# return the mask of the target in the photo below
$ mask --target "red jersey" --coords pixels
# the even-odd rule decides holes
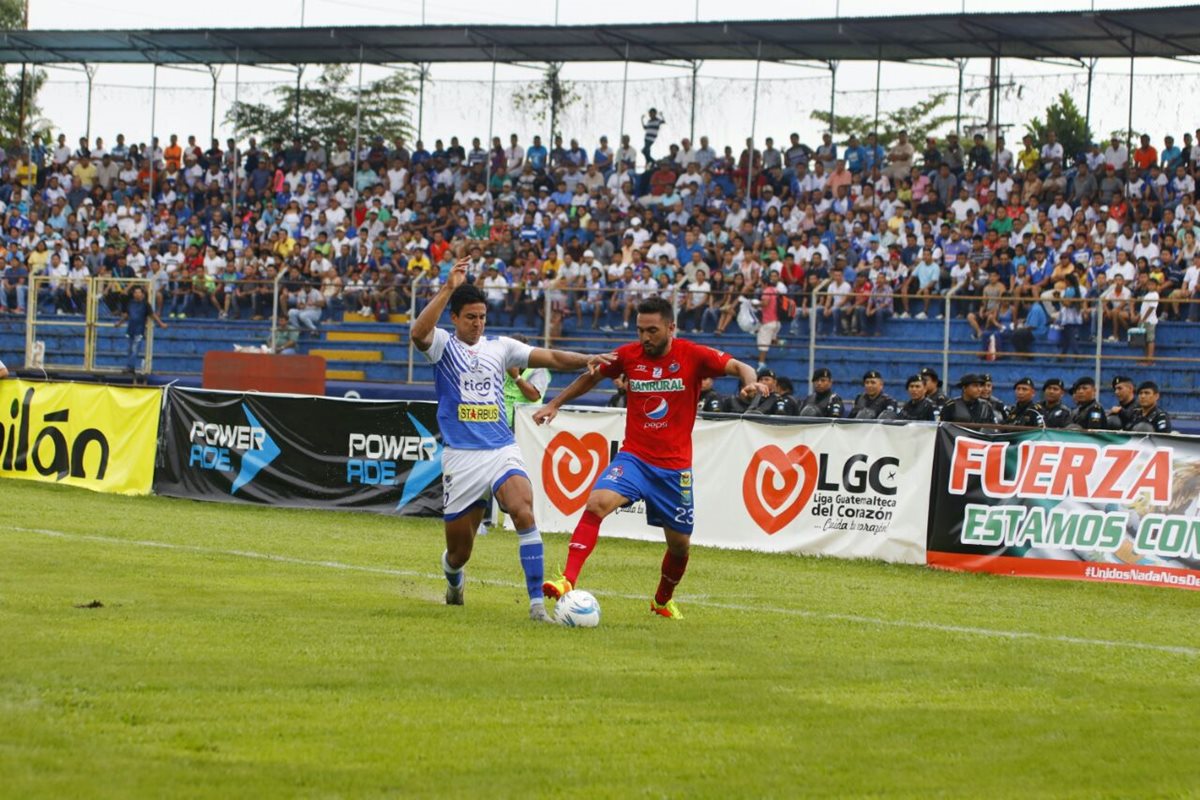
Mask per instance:
[[[626,344],[616,350],[616,359],[600,371],[611,378],[624,374],[628,381],[625,439],[621,449],[656,467],[679,470],[692,468],[692,432],[697,412],[702,378],[723,376],[731,355],[676,337],[666,355],[656,358],[647,357],[640,342]]]

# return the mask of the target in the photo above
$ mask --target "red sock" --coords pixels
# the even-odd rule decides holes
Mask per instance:
[[[579,572],[595,547],[597,542],[602,518],[589,511],[585,511],[576,527],[570,541],[566,567],[564,571],[564,577],[574,586],[578,578]]]
[[[659,584],[655,596],[655,602],[662,605],[671,600],[676,586],[681,580],[685,572],[688,561],[687,554],[681,557],[673,554],[668,550],[664,556],[662,563],[662,570]]]

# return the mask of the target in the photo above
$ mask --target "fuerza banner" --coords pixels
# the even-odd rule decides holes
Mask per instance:
[[[939,429],[927,558],[931,566],[988,573],[1128,583],[1200,589],[1200,441],[1182,436],[1103,434],[1054,430],[985,434],[946,424]]]
[[[439,515],[442,508],[441,465],[442,445],[436,422],[436,406],[431,403],[355,400],[310,396],[228,392],[172,388],[167,390],[154,481],[154,492],[165,496],[298,507],[353,509],[409,515]]]
[[[700,420],[693,431],[694,470],[685,491],[694,491],[693,543],[718,547],[874,559],[900,563],[925,563],[929,492],[933,465],[934,425],[837,422],[774,424],[744,420]],[[516,437],[533,481],[536,518],[543,531],[571,531],[581,515],[591,488],[618,450],[624,437],[624,411],[561,411],[549,426],[535,426],[529,409],[517,409]],[[643,502],[637,502],[605,519],[601,534],[661,541],[661,529],[648,526]]]

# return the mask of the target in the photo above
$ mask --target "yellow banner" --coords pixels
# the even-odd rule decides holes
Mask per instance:
[[[83,383],[51,383],[4,380],[0,382],[0,477],[63,483],[109,493],[148,494],[152,486],[162,391],[156,388],[125,388]]]

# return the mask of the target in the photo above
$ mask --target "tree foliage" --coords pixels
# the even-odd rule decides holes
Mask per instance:
[[[887,148],[895,141],[900,131],[907,129],[910,141],[921,143],[926,136],[933,135],[945,125],[955,123],[955,114],[938,113],[940,108],[949,96],[950,92],[941,92],[913,105],[889,111],[882,111],[879,118],[878,133],[879,144]],[[835,115],[833,128],[836,140],[844,140],[854,135],[862,139],[876,130],[875,118],[871,116],[851,116]],[[831,118],[828,111],[814,110],[810,116],[828,128]]]
[[[515,93],[513,97],[513,105],[517,111],[528,114],[542,124],[549,120],[551,138],[547,146],[553,142],[553,136],[560,134],[559,124],[563,111],[581,98],[573,83],[561,79],[561,63],[549,63],[541,80]]]
[[[236,125],[241,133],[260,137],[268,141],[289,141],[295,136],[306,142],[310,137],[326,144],[342,137],[352,144],[356,121],[357,84],[351,80],[352,67],[348,65],[325,65],[316,80],[300,88],[299,126],[296,125],[296,88],[282,85],[274,90],[277,103],[235,103],[226,116],[226,123]],[[388,138],[412,135],[411,114],[415,90],[412,72],[400,71],[362,86],[361,134],[364,139],[378,135]]]
[[[49,138],[51,126],[48,120],[41,117],[41,110],[35,100],[47,77],[45,70],[34,68],[26,68],[24,86],[24,126],[21,125],[22,85],[20,66],[0,66],[0,136],[7,140],[16,140],[21,129],[27,141],[33,135],[41,135],[44,141]],[[16,30],[24,27],[24,8],[22,0],[0,0],[0,30]]]
[[[1080,155],[1089,152],[1094,135],[1068,91],[1063,91],[1058,97],[1058,101],[1046,108],[1045,119],[1034,118],[1027,123],[1026,133],[1032,136],[1038,145],[1047,142],[1047,134],[1051,131],[1055,132],[1058,140],[1063,146],[1065,162],[1075,162]]]

